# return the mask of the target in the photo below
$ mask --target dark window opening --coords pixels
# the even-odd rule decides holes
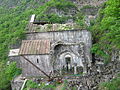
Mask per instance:
[[[52,24],[52,23],[45,21],[35,20],[33,23],[33,24],[42,25],[48,24]]]
[[[37,63],[39,63],[39,60],[37,58]]]

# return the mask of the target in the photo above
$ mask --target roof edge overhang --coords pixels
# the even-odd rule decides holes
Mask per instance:
[[[30,55],[51,55],[48,53],[44,54],[19,54],[19,56]]]

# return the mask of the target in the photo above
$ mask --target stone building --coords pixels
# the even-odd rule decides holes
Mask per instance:
[[[36,22],[35,19],[35,15],[32,15],[31,19],[27,27],[26,36],[26,40],[23,40],[22,43],[21,47],[19,49],[19,55],[21,63],[22,71],[22,75],[26,77],[30,76],[43,76],[44,74],[38,70],[31,64],[22,57],[23,56],[24,56],[28,59],[34,64],[46,73],[49,74],[52,72],[53,73],[59,72],[61,74],[74,74],[87,73],[87,67],[89,67],[90,66],[92,61],[91,57],[90,50],[92,44],[91,39],[91,34],[89,31],[85,30],[79,30],[79,25],[78,27],[75,23],[57,24],[51,24],[47,22]]]

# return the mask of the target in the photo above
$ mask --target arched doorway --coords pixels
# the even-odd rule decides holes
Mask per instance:
[[[55,69],[59,71],[61,75],[66,75],[79,74],[83,74],[85,71],[84,66],[82,62],[82,60],[79,56],[78,58],[77,55],[72,52],[70,52],[66,51],[66,52],[59,53],[61,54],[59,55],[57,61],[56,59],[56,64]]]
[[[61,74],[65,75],[70,74],[74,74],[74,63],[76,59],[74,58],[76,57],[74,53],[67,51],[61,53],[60,54],[57,60],[56,59],[57,63],[57,69],[60,70]]]
[[[71,60],[72,57],[70,55],[66,55],[65,57],[65,61],[66,65],[65,64],[66,68],[66,71],[69,72],[70,72],[72,67],[71,66],[72,63],[71,62],[72,58]]]

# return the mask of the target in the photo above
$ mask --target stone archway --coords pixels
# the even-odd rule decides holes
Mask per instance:
[[[81,45],[73,43],[55,42],[57,43],[52,44],[51,51],[52,51],[51,54],[51,60],[53,65],[53,69],[56,71],[61,73],[61,75],[63,71],[67,73],[71,72],[73,74],[78,74],[80,73],[78,69],[78,67],[82,67],[83,69],[83,73],[86,73],[86,65],[84,64],[85,60],[83,60],[82,53],[83,51],[80,52],[78,47],[77,51],[76,49],[73,48],[81,46],[80,48],[82,48],[82,45],[80,44]]]
[[[65,52],[61,53],[57,62],[59,63],[57,63],[59,67],[56,68],[60,69],[61,74],[79,74],[80,73],[78,69],[78,67],[84,67],[81,59],[74,54],[75,53],[69,52]],[[79,62],[78,63],[78,61],[79,61]]]
[[[58,61],[60,65],[60,70],[62,74],[74,74],[73,69],[73,64],[75,55],[73,53],[66,51],[68,52],[64,52],[59,55],[59,59],[58,60],[60,61]]]

